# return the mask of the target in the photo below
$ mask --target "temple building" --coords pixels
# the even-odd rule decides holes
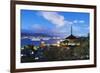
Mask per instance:
[[[78,42],[78,38],[77,37],[73,35],[73,29],[71,25],[71,33],[68,37],[67,36],[63,42],[64,43],[68,46],[77,46],[81,44]]]

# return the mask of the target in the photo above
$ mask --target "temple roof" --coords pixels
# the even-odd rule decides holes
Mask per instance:
[[[73,35],[72,34],[66,38],[64,39],[78,39]]]

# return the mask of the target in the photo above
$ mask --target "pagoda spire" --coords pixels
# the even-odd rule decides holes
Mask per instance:
[[[69,36],[65,39],[76,39],[76,38],[73,34],[73,29],[71,24],[70,28],[71,26],[70,31],[70,36]]]
[[[71,36],[73,34],[72,31],[72,24],[71,27]]]

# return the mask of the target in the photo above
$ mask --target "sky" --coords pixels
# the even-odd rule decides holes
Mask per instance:
[[[89,19],[90,21],[89,17],[89,13],[75,12],[63,12],[59,11],[61,12],[49,11],[45,11],[29,10],[21,10],[21,32],[25,32],[26,31],[34,33],[45,33],[54,34],[58,34],[64,36],[69,36],[71,33],[71,25],[72,27],[73,35],[78,36],[87,36],[89,32]]]

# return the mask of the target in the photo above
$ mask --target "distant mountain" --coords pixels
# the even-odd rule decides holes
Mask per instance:
[[[62,38],[67,37],[66,34],[60,33],[48,32],[39,32],[27,30],[21,30],[21,36],[31,36],[40,37],[38,36],[47,37],[61,37]]]
[[[40,37],[38,36],[47,37],[52,37],[54,36],[46,33],[31,33],[23,32],[22,31],[21,36],[31,36]]]

